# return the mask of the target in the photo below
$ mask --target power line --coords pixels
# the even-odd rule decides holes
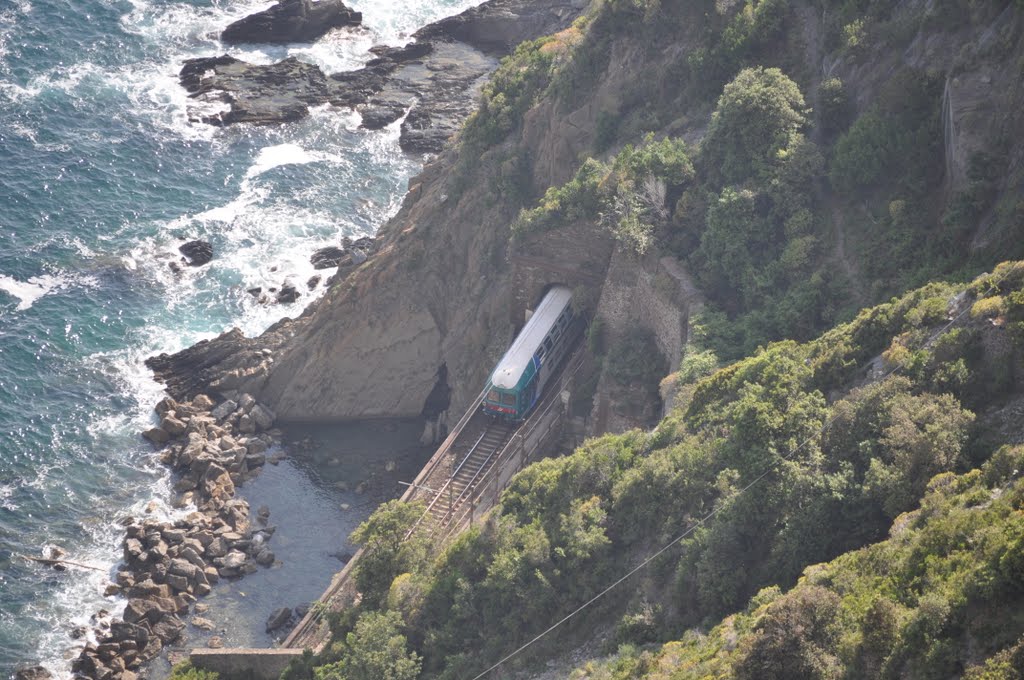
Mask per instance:
[[[631,576],[645,567],[655,559],[680,542],[719,513],[726,505],[720,504],[654,553],[650,555],[626,573],[583,604],[530,640],[473,678],[479,680],[546,636],[577,615],[625,581]],[[948,330],[970,310],[970,305],[966,307],[952,318],[929,338],[921,347],[927,347]],[[764,479],[768,474],[774,470],[774,466],[770,466],[731,496],[729,500],[735,500]],[[815,437],[809,437],[784,455],[780,456],[778,460],[787,460],[811,442]],[[991,284],[985,294],[977,299],[985,297],[995,289],[1009,273],[1009,266],[1006,272]],[[902,367],[897,364],[874,382],[880,382],[885,380]],[[838,416],[833,414],[822,426],[819,435],[825,432]]]

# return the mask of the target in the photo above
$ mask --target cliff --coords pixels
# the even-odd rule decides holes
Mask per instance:
[[[457,139],[413,180],[400,212],[380,229],[377,253],[345,276],[298,319],[284,321],[254,340],[234,333],[153,364],[173,394],[243,390],[255,394],[287,421],[419,415],[443,365],[457,412],[477,394],[538,291],[524,289],[521,278],[539,275],[526,258],[548,251],[570,271],[548,267],[539,277],[582,287],[592,305],[601,302],[609,346],[634,320],[653,331],[661,354],[676,367],[687,339],[690,303],[704,296],[746,335],[727,341],[719,325],[704,333],[721,356],[738,356],[747,348],[781,336],[809,337],[848,315],[861,304],[877,301],[934,275],[973,271],[1019,251],[1023,113],[1021,13],[1012,3],[986,3],[945,11],[917,2],[878,3],[864,20],[808,2],[761,2],[725,9],[705,4],[608,2],[594,7],[571,27],[508,56]],[[583,233],[559,250],[557,233],[581,228],[568,219],[514,241],[509,226],[548,189],[569,183],[587,155],[612,161],[624,145],[642,143],[645,134],[686,140],[691,148],[706,135],[721,87],[746,62],[777,66],[795,80],[806,101],[801,132],[826,160],[801,187],[813,224],[803,241],[779,231],[766,249],[780,259],[768,265],[745,253],[775,288],[745,301],[727,274],[710,274],[701,240],[708,195],[724,184],[697,163],[697,180],[668,188],[645,255],[633,258],[619,236],[585,215]],[[663,257],[679,282],[665,289],[665,270],[659,278],[665,302],[657,313],[633,308],[629,300],[648,300]],[[871,138],[870,117],[893,122],[895,142]],[[846,168],[839,157],[847,141],[870,149],[852,161],[869,167]],[[751,310],[784,304],[778,322],[751,321]],[[631,257],[650,273],[624,284],[622,261]],[[888,158],[884,148],[909,144],[924,150]],[[903,125],[924,129],[924,140],[902,141]],[[723,47],[722,34],[740,30],[739,46]],[[779,267],[792,267],[790,278],[778,276]],[[648,406],[640,422],[658,414]],[[919,92],[921,102],[900,103]]]

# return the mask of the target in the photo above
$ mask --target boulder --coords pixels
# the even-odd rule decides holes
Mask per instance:
[[[220,558],[226,556],[228,552],[228,546],[223,537],[217,537],[211,541],[209,545],[206,547],[205,554],[209,559]]]
[[[316,250],[310,258],[311,263],[316,270],[332,268],[338,265],[347,252],[343,249],[335,246],[329,246]]]
[[[185,530],[173,528],[164,528],[162,532],[163,539],[168,543],[173,545],[178,544],[183,542],[186,536]]]
[[[193,398],[192,403],[193,407],[201,411],[209,411],[214,407],[214,403],[211,398],[204,394],[199,394]]]
[[[248,558],[245,554],[239,551],[232,551],[222,558],[219,558],[219,566],[228,569],[238,569],[242,567],[246,564]]]
[[[14,680],[48,680],[53,677],[49,670],[42,666],[32,666],[30,667],[23,667],[16,670],[14,674]]]
[[[316,289],[322,279],[321,275],[315,275],[306,281],[307,289],[311,291]]]
[[[276,301],[280,304],[288,304],[298,300],[300,294],[294,284],[286,281],[282,286],[276,297]]]
[[[243,414],[238,421],[238,431],[245,434],[251,434],[256,432],[256,424],[250,414]]]
[[[339,0],[282,0],[275,5],[263,11],[252,14],[229,25],[221,34],[221,39],[227,44],[248,43],[271,43],[312,42],[336,28],[360,25],[362,18],[361,14],[347,7]]]
[[[149,639],[150,633],[148,629],[142,626],[123,621],[115,621],[111,623],[110,632],[110,637],[115,641],[122,642],[122,648],[124,648],[124,642],[131,641],[139,645],[144,646]]]
[[[262,430],[266,430],[272,427],[277,415],[267,407],[257,403],[252,409],[249,414],[257,427]]]
[[[170,436],[166,430],[156,427],[157,428],[152,428],[143,432],[142,436],[154,444],[158,446],[165,444],[169,440]]]
[[[164,614],[154,600],[134,598],[130,599],[124,610],[123,617],[124,621],[128,623],[138,623],[145,620],[152,622],[161,619]]]
[[[199,629],[209,631],[213,630],[215,626],[214,622],[208,619],[202,617],[196,616],[191,621],[192,625]]]
[[[238,406],[237,402],[229,399],[220,404],[211,411],[212,416],[219,421],[224,419],[235,411]]]
[[[255,397],[247,393],[244,393],[238,397],[238,408],[244,413],[248,413],[256,403]]]
[[[185,434],[186,428],[186,423],[172,415],[168,413],[162,420],[160,424],[160,429],[164,430],[171,436],[179,436]]]
[[[177,402],[172,397],[164,397],[156,405],[154,409],[159,416],[162,417],[171,411],[175,411],[179,406]]]
[[[183,254],[185,263],[191,266],[202,266],[212,260],[213,256],[213,247],[209,242],[201,240],[195,240],[186,243],[179,247],[179,251]]]
[[[159,622],[153,625],[152,630],[153,634],[164,643],[168,643],[176,641],[180,636],[186,625],[174,615],[166,617]]]
[[[271,550],[264,548],[256,554],[255,559],[256,563],[262,566],[271,566],[275,560],[275,555]]]
[[[292,610],[286,606],[273,611],[266,623],[266,632],[270,633],[286,625],[291,618],[292,614]]]

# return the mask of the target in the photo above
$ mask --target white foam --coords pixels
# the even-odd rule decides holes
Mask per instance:
[[[0,485],[0,508],[1,508],[11,511],[17,511],[18,507],[14,502],[9,499],[14,495],[15,488],[11,485]]]
[[[291,143],[285,143],[277,145],[265,147],[260,150],[255,162],[247,171],[245,177],[250,179],[279,166],[311,163],[325,159],[321,154],[307,151],[297,144]]]
[[[39,299],[51,292],[67,285],[67,279],[59,275],[43,275],[29,278],[26,282],[4,275],[0,275],[0,289],[20,300],[16,310],[23,311],[29,309]]]

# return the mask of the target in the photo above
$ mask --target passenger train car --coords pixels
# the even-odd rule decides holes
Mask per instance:
[[[568,287],[557,285],[549,290],[494,370],[487,385],[482,405],[483,412],[503,419],[516,422],[524,420],[539,398],[547,382],[572,345],[582,325],[574,314],[571,303],[572,293]]]

